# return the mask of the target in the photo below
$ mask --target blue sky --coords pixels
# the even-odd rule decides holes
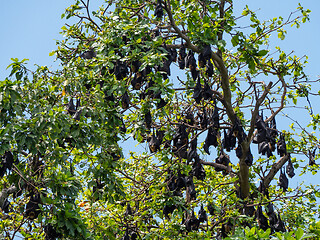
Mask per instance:
[[[11,63],[10,58],[15,57],[21,59],[26,58],[30,59],[28,64],[30,68],[34,64],[53,66],[58,66],[53,63],[55,57],[49,57],[49,52],[57,48],[55,40],[63,38],[59,33],[61,28],[67,20],[59,18],[66,7],[73,3],[73,0],[56,0],[52,1],[32,0],[28,1],[22,0],[16,0],[14,1],[3,1],[1,5],[3,10],[0,16],[0,26],[2,34],[0,41],[1,47],[0,70],[0,79],[4,79],[8,74],[4,69]],[[303,6],[312,10],[311,17],[311,22],[302,25],[300,29],[290,28],[286,40],[276,44],[283,47],[289,51],[294,50],[297,55],[309,55],[309,64],[306,70],[313,79],[320,75],[320,70],[318,67],[318,56],[320,56],[320,51],[318,42],[320,38],[320,2],[316,0],[303,0]],[[266,1],[254,0],[240,1],[235,1],[235,8],[238,8],[240,4],[248,4],[253,10],[257,10],[258,16],[264,19],[281,15],[285,17],[292,11],[294,11],[300,1],[296,0],[287,0],[283,1],[271,0]],[[103,2],[95,0],[91,4],[91,9],[93,9]]]
[[[60,34],[61,27],[68,21],[60,17],[66,7],[73,3],[73,0],[56,0],[52,1],[34,0],[17,0],[13,1],[3,1],[1,5],[3,11],[0,17],[0,27],[2,33],[0,39],[1,50],[0,67],[0,81],[10,74],[5,69],[11,63],[10,58],[17,58],[21,59],[26,58],[31,59],[28,63],[28,67],[34,69],[33,64],[46,65],[54,69],[59,67],[57,62],[54,62],[55,57],[49,57],[49,52],[56,49],[56,40],[63,38]],[[253,10],[257,10],[257,15],[263,19],[267,19],[279,16],[287,17],[290,13],[295,10],[300,1],[304,7],[309,8],[312,12],[310,17],[311,21],[304,24],[298,29],[294,28],[287,28],[288,32],[287,38],[283,41],[275,39],[274,45],[269,47],[279,46],[288,52],[294,50],[297,56],[309,55],[309,63],[305,70],[312,80],[317,79],[320,75],[319,61],[320,51],[319,47],[320,31],[320,1],[316,0],[285,0],[281,1],[277,0],[246,0],[235,0],[235,10],[241,5],[247,4]],[[92,0],[91,9],[96,9],[103,1]],[[320,91],[319,87],[312,91]],[[320,107],[315,104],[318,111]],[[242,10],[236,10],[240,13]]]

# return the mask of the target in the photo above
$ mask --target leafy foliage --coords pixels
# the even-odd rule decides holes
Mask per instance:
[[[0,164],[1,183],[0,204],[1,211],[0,233],[11,240],[17,235],[32,239],[258,239],[294,239],[319,238],[319,222],[317,222],[319,189],[314,185],[291,188],[289,178],[298,177],[297,170],[303,175],[317,172],[319,168],[317,164],[319,141],[316,135],[320,123],[318,114],[314,114],[308,97],[313,95],[312,86],[319,81],[309,81],[303,70],[306,59],[288,54],[278,48],[274,51],[268,47],[270,36],[275,34],[284,40],[288,25],[299,25],[308,19],[309,11],[300,7],[285,20],[281,17],[262,22],[246,5],[241,16],[234,15],[233,0],[209,1],[142,1],[138,0],[106,1],[107,5],[91,12],[87,2],[77,0],[61,17],[80,19],[76,24],[62,26],[64,38],[53,53],[61,62],[61,69],[53,72],[46,67],[39,67],[34,73],[27,69],[25,60],[12,59],[10,76],[0,83],[0,153],[2,157]],[[302,99],[310,103],[304,114],[310,118],[309,126],[301,126],[294,116],[282,113],[288,108],[296,108]],[[246,31],[239,31],[238,17],[247,18],[250,26]],[[301,154],[308,156],[306,163]]]

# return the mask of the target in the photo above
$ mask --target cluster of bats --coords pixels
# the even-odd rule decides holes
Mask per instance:
[[[155,92],[151,89],[156,83],[148,76],[152,71],[160,72],[164,79],[171,75],[170,66],[173,62],[177,62],[180,69],[188,68],[195,83],[192,97],[198,105],[203,100],[213,101],[213,107],[199,110],[196,118],[190,108],[186,113],[183,122],[179,123],[175,133],[171,139],[166,139],[164,130],[150,131],[154,126],[150,109],[144,112],[144,121],[147,132],[151,133],[147,140],[151,154],[161,150],[161,146],[165,148],[170,148],[175,156],[187,160],[187,164],[192,163],[192,170],[187,176],[178,172],[174,174],[170,172],[166,181],[169,191],[176,196],[182,196],[181,190],[187,190],[191,200],[196,198],[197,193],[193,179],[205,180],[206,174],[197,151],[197,134],[189,141],[191,127],[207,131],[203,151],[210,155],[209,146],[217,147],[221,144],[219,156],[214,160],[218,164],[214,169],[227,174],[226,168],[230,163],[230,157],[225,153],[235,149],[236,156],[240,159],[243,155],[241,144],[247,137],[241,122],[238,118],[228,127],[223,127],[223,140],[221,134],[219,110],[214,97],[214,92],[211,88],[206,78],[202,79],[199,68],[204,69],[205,76],[212,77],[214,73],[214,66],[211,58],[212,52],[210,45],[203,45],[202,50],[198,57],[198,65],[192,50],[186,51],[186,46],[182,43],[177,53],[176,48],[169,48],[163,45],[166,55],[161,64],[152,68],[148,66],[141,70],[142,63],[138,60],[125,61],[117,60],[114,64],[114,68],[108,70],[108,74],[114,74],[115,78],[120,81],[130,76],[133,90],[141,90],[140,99],[148,97],[156,100],[157,109],[164,107],[167,103],[161,96],[161,92]],[[258,153],[271,157],[276,149],[281,158],[287,154],[285,136],[277,130],[275,117],[269,123],[264,121],[263,114],[257,116],[255,123],[256,131],[252,140],[253,144],[258,144]],[[194,213],[188,215],[183,222],[186,226],[187,231],[198,229],[200,222],[207,219],[205,210],[202,206],[197,218]],[[285,192],[288,187],[288,179],[286,173],[290,178],[295,175],[290,156],[285,171],[280,170],[279,185]],[[274,231],[282,231],[284,226],[279,214],[270,213],[269,223]],[[120,96],[120,103],[123,109],[128,109],[130,105],[129,89]],[[178,207],[169,204],[164,206],[163,213],[167,218]],[[157,18],[163,18],[163,9],[160,0],[158,0],[155,12]],[[250,167],[253,163],[253,157],[250,148],[245,157],[245,163]],[[263,222],[263,216],[261,208],[253,209],[259,222]],[[85,59],[91,59],[97,55],[91,50],[81,55]],[[232,223],[228,222],[220,230],[225,234]],[[112,93],[105,96],[108,101],[116,101]],[[78,107],[68,108],[70,114],[78,112]],[[123,132],[127,131],[122,119]],[[315,162],[310,153],[310,163]],[[267,191],[259,187],[261,192]]]

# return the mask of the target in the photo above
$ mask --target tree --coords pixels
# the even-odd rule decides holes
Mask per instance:
[[[300,6],[286,19],[282,17],[260,22],[254,11],[245,6],[241,16],[234,15],[233,0],[202,1],[106,1],[107,5],[93,12],[89,11],[89,1],[78,0],[61,16],[80,20],[62,28],[65,40],[58,42],[58,49],[53,52],[61,62],[62,69],[52,72],[46,67],[40,67],[34,72],[28,71],[24,60],[13,59],[11,75],[0,83],[1,94],[0,115],[1,192],[0,197],[2,235],[9,239],[19,236],[32,239],[213,239],[232,238],[236,239],[285,238],[319,237],[320,229],[316,214],[319,189],[315,186],[288,188],[288,178],[294,177],[297,168],[302,174],[316,173],[319,168],[316,163],[319,141],[316,135],[320,116],[312,111],[310,100],[316,100],[317,93],[312,92],[312,87],[319,80],[309,80],[303,70],[306,60],[277,49],[268,49],[269,37],[275,34],[284,40],[287,26],[298,26],[308,20],[309,11]],[[304,114],[311,119],[308,126],[301,125],[294,115],[286,114],[280,123],[275,121],[285,109],[298,107],[298,101],[308,101]],[[238,24],[238,18],[247,18],[249,23],[245,31]],[[310,160],[306,163],[302,153]]]

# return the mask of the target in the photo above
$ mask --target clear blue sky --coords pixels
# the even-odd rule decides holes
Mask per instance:
[[[66,20],[60,17],[66,7],[72,4],[74,0],[53,0],[49,1],[37,0],[21,0],[7,1],[3,0],[1,5],[2,11],[0,18],[1,37],[0,38],[1,53],[0,64],[0,80],[3,80],[10,73],[4,69],[11,63],[10,58],[18,58],[20,59],[27,58],[31,60],[27,63],[29,68],[33,68],[33,64],[52,66],[53,69],[57,68],[58,64],[54,62],[55,57],[49,57],[49,52],[56,49],[56,39],[63,39],[59,33]],[[307,74],[314,80],[320,75],[319,61],[320,51],[319,47],[320,31],[320,0],[260,0],[235,0],[235,9],[239,8],[239,5],[246,4],[253,10],[257,10],[257,15],[264,19],[280,16],[287,17],[291,12],[295,10],[299,2],[302,2],[303,6],[311,10],[311,21],[304,24],[298,29],[292,28],[288,28],[288,35],[284,41],[280,41],[276,40],[275,45],[278,45],[288,52],[294,50],[297,56],[309,55],[309,63],[306,69]],[[104,1],[95,0],[91,0],[91,10],[95,9]],[[315,104],[315,107],[319,113],[320,106]],[[320,91],[319,87],[312,91]]]

